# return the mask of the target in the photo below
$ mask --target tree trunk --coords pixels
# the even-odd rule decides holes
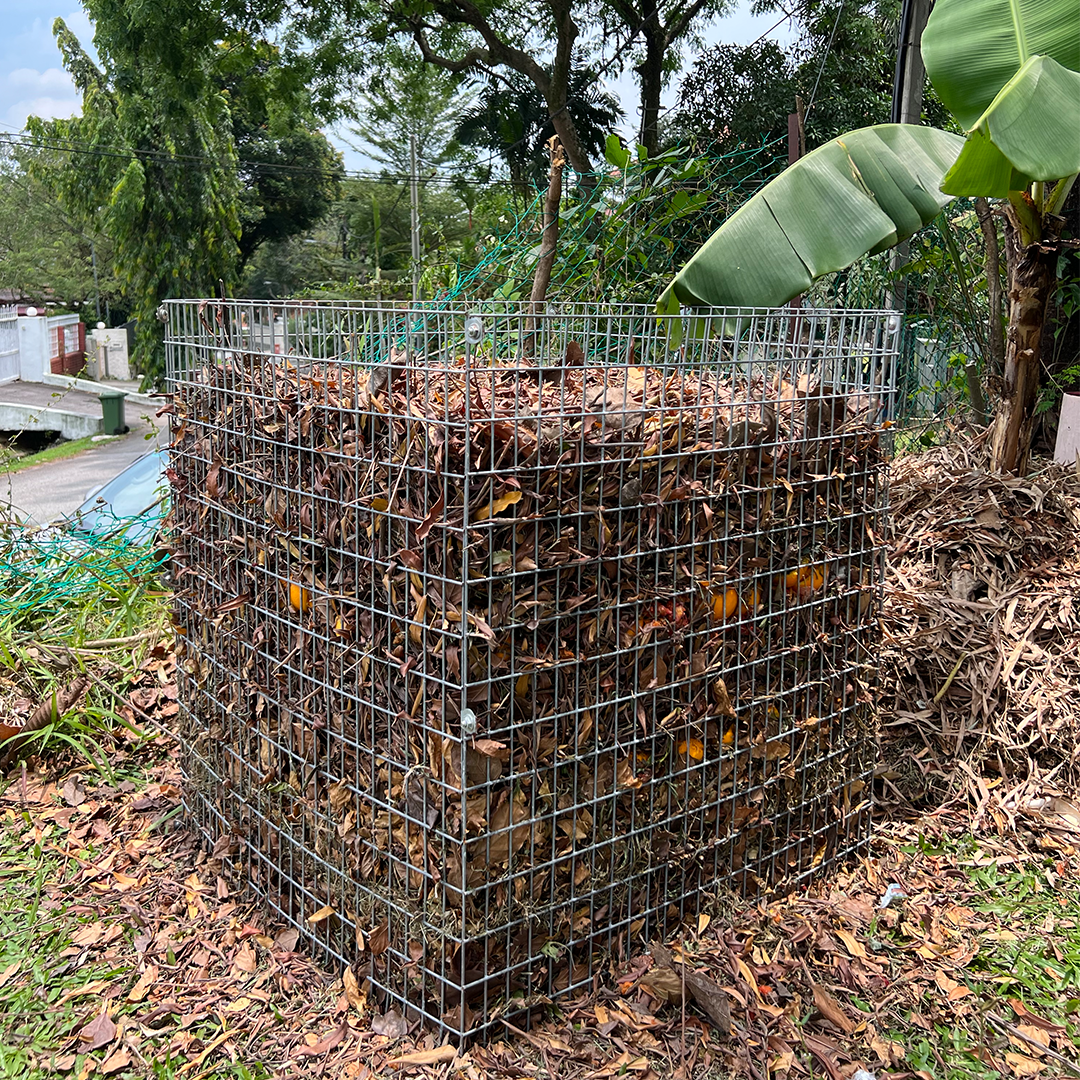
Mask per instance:
[[[978,197],[975,201],[975,210],[984,237],[989,314],[988,343],[991,362],[988,366],[988,373],[999,377],[1004,369],[1004,334],[1001,315],[1002,298],[1001,293],[1000,256],[996,225],[993,219],[992,212],[986,199]]]
[[[1027,470],[1040,371],[1041,339],[1049,301],[1056,283],[1057,245],[1033,243],[1019,249],[1014,265],[1010,266],[1009,295],[1009,314],[1005,350],[1005,364],[1001,397],[992,431],[991,467],[996,471],[1021,475]]]
[[[530,298],[530,316],[538,315],[542,313],[556,253],[559,230],[559,211],[565,158],[558,136],[553,136],[548,145],[551,162],[548,190],[543,207],[541,252],[536,267]],[[527,326],[531,331],[534,327],[534,320],[530,317]]]
[[[650,158],[659,152],[659,121],[663,76],[663,63],[666,50],[666,41],[662,33],[655,27],[647,25],[641,30],[645,39],[645,58],[635,69],[641,81],[641,114],[640,141],[645,147]]]

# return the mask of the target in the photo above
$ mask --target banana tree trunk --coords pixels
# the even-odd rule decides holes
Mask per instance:
[[[1002,390],[991,438],[991,466],[996,471],[1020,475],[1026,471],[1030,454],[1033,422],[1040,374],[1042,337],[1049,301],[1056,283],[1057,245],[1036,242],[1020,247],[1010,269],[1009,294],[1009,311]],[[1013,229],[1015,224],[1010,220],[1006,228]]]

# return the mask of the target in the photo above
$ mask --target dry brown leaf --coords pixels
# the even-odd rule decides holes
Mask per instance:
[[[519,490],[512,490],[493,500],[485,507],[478,511],[473,520],[478,522],[487,519],[520,502],[524,494]]]
[[[1019,999],[1009,998],[1008,1002],[1015,1015],[1026,1024],[1036,1027],[1053,1034],[1064,1034],[1067,1029],[1063,1026],[1045,1019],[1033,1013]]]
[[[367,1001],[366,995],[361,990],[358,981],[351,967],[346,967],[343,974],[343,983],[346,996],[350,1006],[361,1011],[366,1007]]]
[[[386,1014],[374,1017],[371,1022],[372,1032],[394,1039],[405,1037],[409,1030],[409,1022],[395,1009],[391,1008]]]
[[[349,1025],[347,1019],[343,1019],[337,1027],[321,1040],[312,1045],[303,1047],[296,1051],[296,1056],[303,1057],[313,1057],[326,1053],[338,1046],[349,1032]]]
[[[1038,1076],[1044,1067],[1042,1063],[1035,1059],[1024,1054],[1012,1052],[1006,1052],[1005,1057],[1006,1063],[1015,1077],[1025,1077]]]
[[[117,1031],[116,1026],[106,1012],[102,1012],[81,1029],[79,1035],[82,1045],[80,1049],[84,1052],[95,1050],[106,1045],[115,1038]]]
[[[811,982],[815,1006],[824,1018],[831,1024],[846,1034],[852,1034],[855,1026],[834,997],[823,987],[815,983]]]
[[[457,1050],[454,1046],[448,1044],[432,1049],[412,1052],[385,1061],[385,1067],[400,1067],[408,1065],[426,1065],[453,1061],[457,1056]]]
[[[156,965],[149,964],[127,995],[127,1000],[131,1002],[141,1002],[145,997],[158,978],[159,970]]]
[[[131,1055],[127,1048],[122,1046],[112,1053],[99,1067],[101,1073],[105,1075],[110,1075],[123,1069],[129,1066],[132,1060]]]

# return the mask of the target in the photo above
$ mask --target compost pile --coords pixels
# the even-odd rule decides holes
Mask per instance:
[[[982,437],[958,438],[934,450],[896,460],[891,472],[892,542],[887,560],[884,612],[885,682],[892,700],[890,727],[897,731],[915,729],[938,756],[990,758],[1000,769],[1026,771],[1033,760],[1059,773],[1059,783],[1076,777],[1078,722],[1080,711],[1080,546],[1080,476],[1075,469],[1047,463],[1025,478],[988,473]]]
[[[875,632],[876,526],[882,502],[879,438],[842,394],[774,375],[739,384],[710,371],[588,366],[574,342],[553,368],[392,365],[370,372],[342,365],[238,357],[182,382],[173,406],[178,628],[187,641],[194,750],[230,792],[211,790],[229,821],[246,816],[236,794],[260,810],[246,834],[271,863],[284,857],[276,832],[291,833],[290,878],[387,946],[383,918],[348,891],[355,881],[459,935],[526,923],[525,911],[545,911],[547,933],[586,937],[580,899],[607,887],[605,902],[584,909],[599,931],[615,906],[647,914],[722,874],[748,892],[814,866],[846,846],[849,829],[865,826],[869,694],[861,676]],[[545,937],[522,929],[522,942],[537,950]],[[646,870],[676,866],[666,884]],[[488,950],[488,970],[507,958]]]

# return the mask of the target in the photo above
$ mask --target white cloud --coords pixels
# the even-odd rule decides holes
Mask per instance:
[[[19,19],[16,11],[10,12],[7,28],[10,34],[0,44],[0,123],[4,128],[22,130],[28,115],[35,115],[46,119],[68,117],[79,113],[82,104],[69,75],[62,67],[60,53],[52,32],[53,15],[40,15],[43,5],[36,4],[33,16]],[[69,29],[75,34],[93,59],[97,58],[92,43],[93,27],[83,10],[75,10],[62,16]]]
[[[19,68],[12,71],[7,75],[6,84],[10,91],[22,93],[27,92],[62,92],[74,90],[71,78],[63,69],[56,67],[41,71],[29,68]]]

